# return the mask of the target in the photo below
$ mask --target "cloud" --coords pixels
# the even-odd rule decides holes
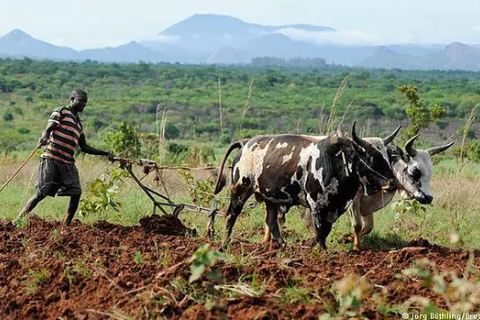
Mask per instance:
[[[332,44],[355,45],[367,45],[378,44],[385,40],[379,36],[374,34],[370,34],[359,30],[333,31],[325,31],[321,32],[317,31],[309,31],[293,28],[286,28],[276,31],[298,41],[306,41],[318,44],[323,44],[327,43]]]

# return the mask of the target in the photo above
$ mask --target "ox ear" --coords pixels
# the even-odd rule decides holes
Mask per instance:
[[[391,134],[383,139],[383,142],[385,146],[391,143],[394,139],[398,133],[401,128],[401,126],[398,126]]]
[[[356,121],[354,121],[352,125],[352,140],[358,145],[367,151],[371,149],[372,147],[372,145],[366,141],[357,136],[356,132],[355,131]]]
[[[414,157],[417,155],[417,151],[413,146],[414,141],[420,136],[418,134],[414,136],[405,143],[405,150],[408,154],[409,156]]]
[[[428,149],[427,150],[430,155],[431,156],[435,155],[444,151],[451,147],[454,143],[455,142],[451,142],[451,143],[444,145],[436,147],[435,147]]]
[[[339,142],[338,139],[339,141],[339,136],[335,134],[331,136],[330,137],[330,143],[333,145],[337,144]]]

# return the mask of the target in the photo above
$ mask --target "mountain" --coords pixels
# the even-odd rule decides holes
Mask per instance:
[[[253,57],[251,53],[238,49],[225,47],[218,50],[213,53],[208,58],[206,62],[209,64],[246,64],[250,63],[250,62]]]
[[[161,32],[162,35],[175,36],[179,36],[183,38],[206,37],[223,37],[225,34],[233,37],[240,37],[264,34],[275,32],[285,28],[293,28],[308,31],[335,31],[329,27],[299,24],[276,26],[270,26],[244,22],[240,19],[229,16],[210,14],[196,14],[176,24],[175,24]]]
[[[382,68],[391,69],[395,68],[400,69],[414,69],[418,68],[418,58],[408,55],[398,53],[385,46],[381,46],[376,49],[373,55],[363,60],[358,66],[369,68]]]
[[[436,53],[442,50],[446,46],[438,44],[403,44],[399,45],[391,45],[385,46],[389,49],[397,53],[418,57]]]
[[[137,63],[141,61],[158,63],[159,62],[165,62],[169,59],[164,55],[158,52],[149,49],[137,42],[134,41],[117,47],[110,47],[98,49],[89,49],[80,51],[80,56],[82,60],[90,59],[91,60],[95,60],[101,62]]]
[[[168,57],[168,61],[175,63],[175,62],[184,63],[205,63],[210,54],[209,53],[201,54],[196,52],[192,52],[181,48],[173,44],[157,41],[149,40],[151,41],[141,41],[140,44],[146,48],[158,52],[167,57]]]
[[[301,34],[304,39],[312,39],[324,32],[337,32],[329,27],[306,24],[296,24],[273,26],[245,22],[240,19],[228,16],[209,14],[196,14],[167,28],[157,35],[157,40],[138,42],[134,41],[118,46],[77,51],[71,48],[58,46],[36,39],[21,30],[15,29],[0,38],[0,58],[22,58],[26,56],[35,59],[40,59],[81,61],[89,59],[101,62],[136,63],[141,61],[153,63],[168,62],[172,63],[215,64],[248,64],[256,57],[269,58],[288,59],[295,63],[295,58],[302,58],[297,61],[321,58],[329,64],[337,64],[370,68],[378,68],[458,70],[480,71],[480,45],[476,44],[472,46],[460,43],[453,43],[447,46],[435,44],[405,44],[382,46],[350,46],[333,43],[311,42],[297,39],[295,35]]]
[[[379,47],[372,56],[359,63],[358,66],[370,68],[389,68],[408,69],[429,70],[433,69],[440,70],[459,70],[480,71],[480,49],[460,43],[453,43],[447,46],[442,50],[432,53],[420,56],[405,55],[394,51],[386,47]]]
[[[277,33],[262,36],[254,38],[247,43],[242,49],[253,54],[253,56],[268,56],[285,58],[300,57],[308,58],[315,57],[319,57],[319,48],[312,44],[305,42],[295,41],[288,37],[282,34]]]
[[[116,47],[111,47],[78,51],[67,47],[56,46],[34,38],[21,30],[15,29],[4,36],[0,38],[0,55],[5,57],[18,58],[28,57],[35,59],[42,59],[70,61],[79,61],[88,59],[103,62],[137,63],[141,61],[152,62],[161,62],[169,60],[167,56],[143,46],[137,42],[132,42]]]
[[[237,18],[223,15],[207,14],[196,14],[180,22],[175,24],[158,34],[176,39],[175,45],[185,50],[193,52],[211,53],[216,52],[223,48],[231,48],[240,49],[254,39],[266,35],[274,34],[285,28],[293,28],[305,31],[326,32],[335,30],[328,27],[303,24],[299,24],[275,26],[263,25],[245,22]]]
[[[480,49],[457,42],[458,43],[453,43],[445,48],[441,54],[439,54],[440,58],[440,61],[444,62],[442,69],[453,70],[451,69],[462,70],[480,70]]]
[[[53,45],[43,41],[37,40],[21,30],[15,29],[4,36],[0,38],[0,53],[5,55],[14,56],[28,56],[32,58],[46,58],[56,60],[74,60],[78,58],[78,52],[70,48]]]

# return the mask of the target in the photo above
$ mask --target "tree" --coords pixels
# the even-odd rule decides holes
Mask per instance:
[[[140,155],[141,145],[136,132],[133,126],[125,121],[122,121],[119,127],[117,132],[111,133],[107,135],[107,141],[112,147],[115,152],[120,155],[126,157],[131,157],[135,158]]]
[[[404,94],[404,99],[408,102],[408,106],[406,108],[406,113],[411,123],[407,128],[404,133],[406,140],[418,134],[421,129],[427,127],[430,123],[435,121],[445,116],[446,112],[445,108],[439,106],[435,104],[428,107],[421,101],[418,95],[416,86],[401,86],[398,90]]]

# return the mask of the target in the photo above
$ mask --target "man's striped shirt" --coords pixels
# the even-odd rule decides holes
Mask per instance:
[[[79,117],[73,113],[70,106],[63,106],[55,109],[48,121],[56,122],[58,125],[53,131],[41,157],[44,158],[50,158],[71,164],[75,162],[74,153],[81,135],[84,134],[82,125]]]

